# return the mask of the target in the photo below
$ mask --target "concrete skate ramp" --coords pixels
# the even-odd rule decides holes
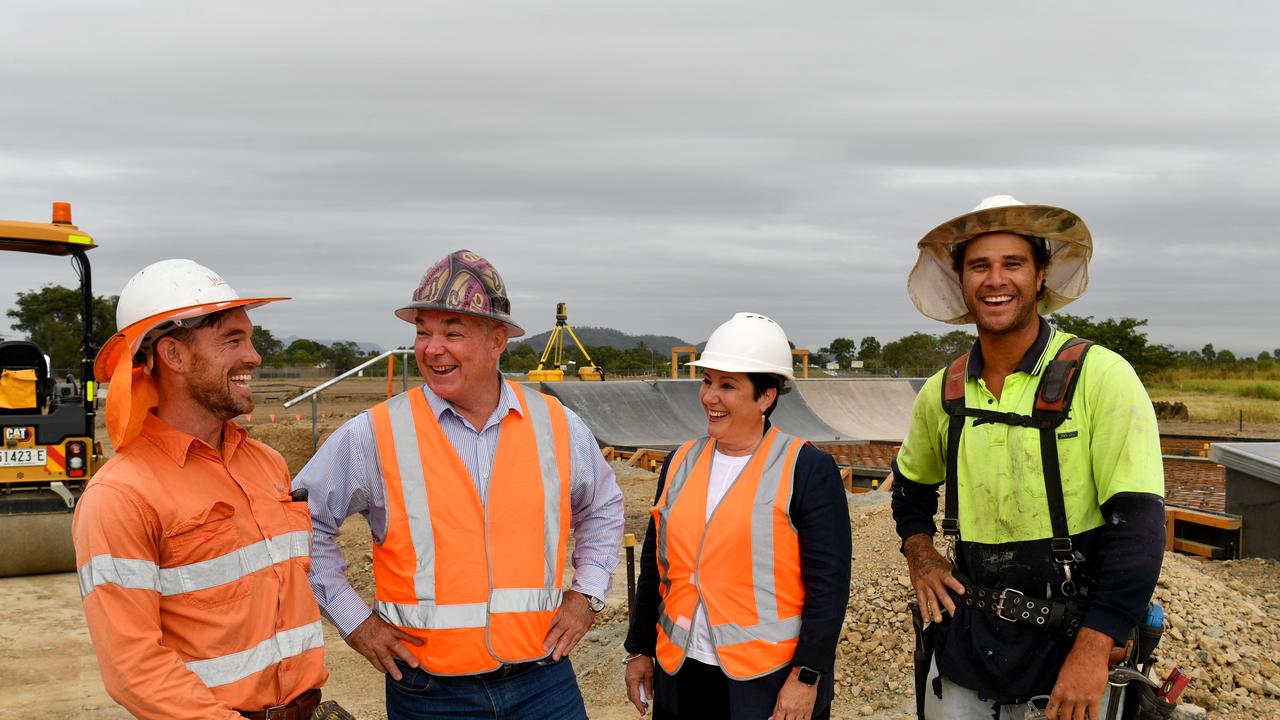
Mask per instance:
[[[855,437],[845,435],[822,421],[806,404],[803,398],[795,390],[779,399],[778,405],[771,417],[773,424],[786,433],[813,442],[829,442],[859,440]],[[674,413],[680,417],[683,424],[697,426],[699,435],[706,434],[706,419],[698,396],[701,380],[658,380],[658,388],[672,405]]]
[[[699,380],[657,380],[652,381],[562,382],[541,384],[540,390],[556,397],[581,417],[602,445],[626,448],[670,449],[706,433],[706,421],[698,397]],[[862,439],[844,434],[825,423],[809,409],[800,393],[794,391],[781,399],[773,417],[775,424],[787,433],[815,442],[848,441]]]
[[[911,410],[918,391],[911,379],[834,379],[830,380],[811,380],[798,382],[799,393],[812,411],[828,425],[848,437],[863,440],[879,440],[900,441],[904,439],[910,423]]]
[[[688,423],[684,413],[678,413],[658,386],[662,381],[611,381],[602,382],[558,382],[541,384],[541,390],[554,396],[580,416],[602,445],[623,448],[673,448],[692,438],[705,434],[705,420],[696,425]]]

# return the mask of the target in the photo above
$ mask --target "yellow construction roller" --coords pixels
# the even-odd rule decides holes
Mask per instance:
[[[12,493],[0,500],[0,505],[11,512],[0,514],[0,577],[66,572],[76,570],[75,554],[71,535],[72,513],[71,509],[52,507],[54,501],[61,502],[61,498],[48,498],[49,492],[39,493]]]

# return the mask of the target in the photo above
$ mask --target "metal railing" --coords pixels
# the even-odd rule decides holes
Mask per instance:
[[[362,363],[339,375],[295,397],[288,399],[283,403],[283,407],[287,409],[308,398],[311,402],[311,417],[313,448],[313,452],[318,449],[318,410],[319,394],[329,388],[369,367],[394,355],[406,356],[401,363],[402,373],[402,392],[407,392],[409,385],[409,365],[408,358],[413,356],[414,351],[410,349],[395,349],[383,353]],[[391,386],[392,378],[388,375],[388,388]]]

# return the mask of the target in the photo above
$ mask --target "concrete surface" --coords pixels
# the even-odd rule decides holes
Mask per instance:
[[[799,394],[806,402],[809,409],[829,425],[847,437],[863,440],[877,440],[900,441],[904,439],[910,422],[911,410],[918,391],[908,379],[836,379],[802,381],[798,383]]]
[[[706,432],[705,416],[698,399],[699,380],[624,380],[599,383],[577,382],[541,383],[541,391],[554,395],[583,419],[602,445],[626,448],[670,449]],[[815,442],[842,442],[876,440],[900,440],[905,436],[915,392],[910,380],[798,380],[798,387],[781,399],[772,419],[784,432]]]

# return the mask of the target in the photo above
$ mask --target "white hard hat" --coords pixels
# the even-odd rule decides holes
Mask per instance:
[[[1048,205],[1028,205],[1007,194],[984,198],[972,211],[940,224],[918,242],[919,254],[908,280],[909,295],[920,312],[930,318],[953,324],[963,324],[975,321],[965,304],[958,275],[953,268],[952,254],[954,247],[984,233],[1005,232],[1044,239],[1051,258],[1045,270],[1045,291],[1037,306],[1039,313],[1045,314],[1058,310],[1081,296],[1088,285],[1088,265],[1092,252],[1092,238],[1083,220],[1071,211]]]
[[[729,372],[770,373],[794,381],[791,348],[784,331],[775,321],[761,314],[742,312],[736,314],[728,321],[719,326],[711,335],[700,358],[689,365]]]
[[[105,344],[95,360],[95,374],[100,381],[106,381],[114,370],[121,352],[127,352],[130,357],[137,352],[150,332],[165,324],[180,325],[181,321],[236,307],[251,309],[273,301],[288,299],[283,297],[263,297],[243,298],[214,271],[189,259],[169,259],[154,263],[141,270],[130,279],[120,294],[116,314],[118,332]]]
[[[117,306],[117,331],[104,345],[95,359],[94,374],[99,382],[110,382],[110,392],[107,397],[106,422],[108,433],[116,450],[122,450],[138,436],[147,415],[159,402],[157,386],[145,365],[134,366],[133,358],[149,334],[158,329],[166,331],[186,320],[237,307],[249,309],[287,297],[263,297],[243,298],[215,272],[191,260],[171,259],[152,264],[137,273],[122,290]]]

